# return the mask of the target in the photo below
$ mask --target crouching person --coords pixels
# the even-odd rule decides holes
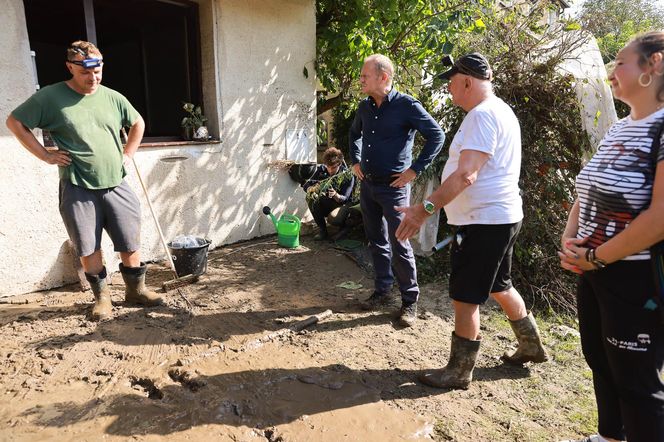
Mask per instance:
[[[322,240],[329,238],[326,218],[332,211],[350,201],[355,181],[354,175],[348,172],[341,176],[348,170],[344,163],[343,153],[338,148],[330,147],[323,153],[323,164],[317,166],[316,171],[302,186],[307,194],[307,203],[310,211],[319,230],[313,239]]]
[[[137,197],[123,178],[126,174],[124,163],[131,160],[141,141],[145,126],[143,119],[123,95],[101,85],[103,65],[102,53],[91,43],[77,40],[67,49],[65,64],[71,75],[69,80],[44,87],[13,111],[6,121],[7,126],[25,148],[42,161],[58,166],[60,178],[59,191],[59,209],[68,234],[74,245],[94,294],[95,300],[91,315],[93,320],[108,319],[112,314],[110,291],[106,282],[107,271],[103,264],[101,249],[101,230],[106,230],[122,260],[120,268],[126,287],[125,302],[151,306],[162,304],[160,295],[148,290],[145,285],[146,266],[140,260],[140,205]],[[47,150],[30,131],[35,128],[48,130],[57,144],[58,150]],[[128,140],[123,148],[120,136],[122,127],[129,127]]]
[[[449,158],[444,168],[441,186],[420,205],[397,209],[406,215],[397,230],[397,239],[404,240],[414,235],[427,217],[444,207],[449,223],[457,228],[451,251],[451,270],[449,289],[455,312],[455,330],[452,335],[450,358],[445,368],[425,373],[420,379],[423,383],[440,388],[468,388],[481,344],[479,305],[484,303],[490,295],[498,302],[508,318],[518,341],[517,351],[502,356],[507,363],[545,362],[549,357],[541,344],[538,329],[533,316],[526,309],[524,301],[512,284],[510,275],[513,248],[523,219],[522,203],[518,186],[521,158],[521,142],[519,122],[510,107],[492,93],[492,71],[486,58],[475,52],[459,59],[450,70],[440,76],[449,82],[449,89],[454,103],[468,112],[450,146]]]

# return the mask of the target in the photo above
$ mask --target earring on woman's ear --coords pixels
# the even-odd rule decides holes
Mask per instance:
[[[647,73],[641,73],[638,78],[638,83],[640,86],[645,88],[650,86],[652,83],[652,76],[650,73],[646,74]],[[648,79],[647,83],[644,82],[643,77],[646,75],[648,75]]]

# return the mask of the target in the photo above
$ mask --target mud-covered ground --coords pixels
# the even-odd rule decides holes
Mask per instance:
[[[371,293],[372,281],[355,262],[328,243],[316,243],[306,236],[297,250],[279,248],[274,237],[221,248],[210,253],[208,271],[199,282],[182,290],[193,306],[191,311],[176,290],[168,293],[165,307],[149,309],[124,307],[121,277],[113,275],[114,318],[100,324],[86,319],[92,295],[75,286],[13,298],[19,303],[0,307],[0,440],[60,440],[366,441],[417,440],[496,441],[553,441],[592,432],[595,418],[590,377],[572,330],[551,320],[540,324],[552,356],[551,362],[522,368],[503,365],[498,357],[515,342],[508,324],[492,304],[482,308],[483,343],[474,382],[468,391],[437,390],[420,385],[415,379],[422,370],[443,366],[448,355],[453,316],[444,285],[434,284],[422,287],[419,322],[412,328],[400,328],[391,312],[363,312],[356,302]],[[156,288],[171,277],[165,266],[151,265],[147,283]],[[299,332],[288,331],[288,326],[329,309],[333,314]],[[336,285],[350,280],[364,288],[341,288]]]

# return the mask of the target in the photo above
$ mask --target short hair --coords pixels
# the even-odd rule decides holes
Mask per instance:
[[[66,60],[70,62],[75,60],[76,55],[80,55],[86,58],[90,58],[91,55],[97,58],[103,58],[101,52],[93,43],[86,41],[79,40],[71,43],[66,52]]]
[[[341,164],[344,160],[344,156],[341,150],[334,147],[330,147],[324,151],[323,156],[323,161],[325,165],[334,166]]]
[[[387,56],[380,54],[373,54],[365,59],[365,63],[372,62],[377,73],[386,73],[388,77],[388,84],[391,86],[394,75],[394,67],[392,62]]]
[[[639,55],[639,63],[642,67],[646,65],[650,56],[659,52],[664,56],[664,31],[652,31],[638,35],[631,40],[629,44],[633,44],[636,51]],[[664,101],[664,76],[662,70],[658,71],[655,71],[656,76],[660,78],[660,83],[658,88],[656,97],[658,101]]]

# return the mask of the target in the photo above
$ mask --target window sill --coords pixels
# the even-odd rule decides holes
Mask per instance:
[[[160,148],[169,147],[192,146],[196,146],[216,144],[220,144],[223,142],[219,139],[211,139],[204,141],[170,140],[165,140],[161,141],[157,139],[153,140],[147,139],[142,142],[139,146],[139,148]]]

